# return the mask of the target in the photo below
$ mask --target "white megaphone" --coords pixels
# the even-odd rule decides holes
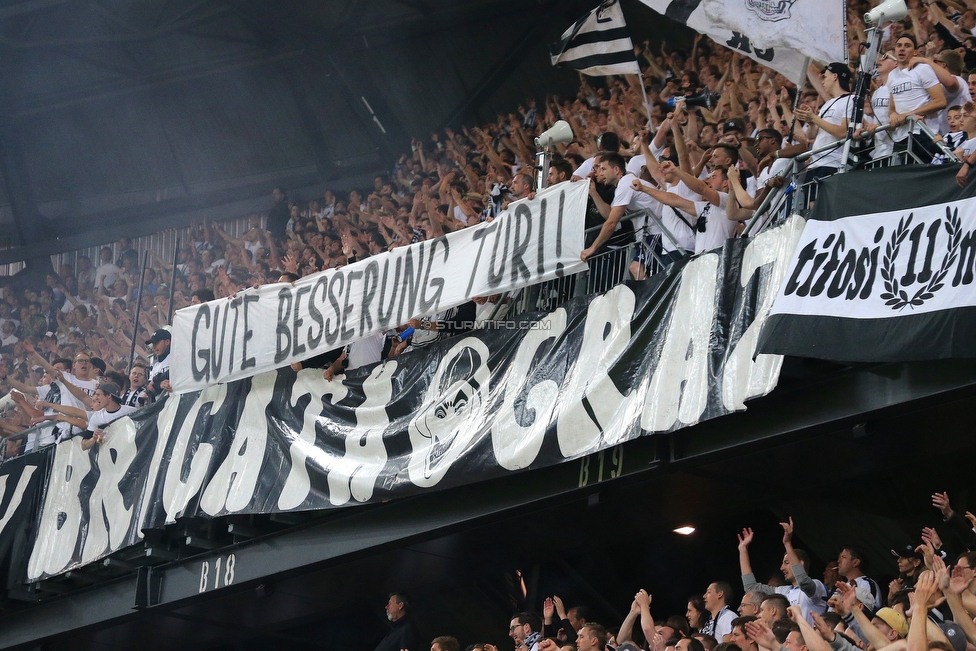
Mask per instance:
[[[536,147],[542,149],[556,144],[567,143],[571,142],[574,137],[572,130],[569,124],[563,120],[559,120],[549,129],[544,132],[534,140]]]
[[[908,8],[904,0],[887,0],[865,14],[864,15],[864,22],[869,27],[876,27],[885,22],[890,22],[899,21],[906,17],[908,13]]]

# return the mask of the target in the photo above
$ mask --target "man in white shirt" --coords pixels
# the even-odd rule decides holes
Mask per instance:
[[[663,192],[649,187],[643,190],[666,206],[672,207],[685,213],[695,215],[695,254],[707,251],[723,246],[726,240],[734,235],[736,223],[727,218],[724,210],[728,195],[728,176],[725,168],[716,168],[704,182],[679,171],[682,182],[693,190],[701,190],[700,200],[691,200],[673,192]],[[662,165],[663,169],[674,169]],[[695,181],[699,184],[688,185]]]
[[[638,178],[626,172],[626,165],[620,155],[615,153],[605,153],[597,156],[594,166],[597,181],[615,187],[614,198],[608,206],[593,189],[592,184],[590,194],[605,222],[594,243],[581,253],[581,259],[585,261],[596,253],[610,238],[618,228],[620,220],[627,211],[646,209],[660,216],[660,205],[648,196],[634,190],[633,183]],[[648,227],[649,234],[660,234],[660,230],[653,221]],[[635,230],[640,230],[644,225],[643,220],[635,220]]]
[[[114,256],[111,248],[107,247],[103,247],[100,252],[100,265],[95,271],[94,287],[97,292],[104,290],[111,290],[119,275],[120,269],[113,261]]]
[[[876,127],[888,124],[889,116],[890,91],[887,86],[888,75],[895,68],[897,64],[893,48],[882,54],[877,64],[877,77],[878,87],[873,91],[871,101],[872,115],[865,115],[864,120],[867,133],[875,135],[874,146],[870,157],[875,160],[890,155],[893,151],[894,141],[890,130],[875,134]]]
[[[620,148],[620,142],[619,138],[615,132],[608,131],[601,134],[598,138],[598,146],[601,153],[618,153]],[[585,160],[573,173],[571,180],[580,180],[589,177],[594,167],[597,157],[595,156]]]
[[[712,635],[716,640],[723,641],[726,635],[730,634],[732,630],[732,621],[736,619],[736,613],[726,604],[733,597],[731,585],[722,580],[709,585],[703,596],[705,608],[711,616],[701,630],[701,634]]]
[[[938,133],[944,136],[950,132],[948,121],[948,111],[950,107],[957,106],[961,107],[972,101],[972,98],[967,81],[960,76],[963,70],[963,58],[958,52],[951,50],[945,50],[934,55],[931,59],[917,56],[912,58],[911,63],[912,68],[922,64],[928,65],[932,69],[943,88],[945,96],[946,107],[939,111],[938,116],[939,128]]]
[[[97,384],[90,354],[86,352],[78,352],[72,361],[71,372],[62,372],[56,368],[35,351],[28,339],[22,344],[35,362],[41,366],[53,377],[60,393],[60,405],[87,410],[89,405],[77,394],[90,397],[94,395]],[[57,438],[58,442],[65,440],[78,433],[82,430],[68,422],[59,422],[58,427],[60,431]]]
[[[890,92],[889,123],[894,129],[892,136],[895,141],[894,151],[898,152],[907,150],[910,138],[913,142],[912,152],[926,163],[930,161],[936,150],[931,138],[922,132],[918,123],[910,133],[908,119],[913,116],[924,120],[929,129],[937,132],[939,125],[938,117],[941,110],[946,107],[945,92],[933,69],[928,64],[920,64],[911,69],[911,61],[916,52],[916,42],[910,35],[904,34],[895,43],[895,55],[897,66],[889,73],[887,85]]]
[[[805,568],[809,565],[808,556],[801,550],[797,550],[791,545],[794,528],[792,517],[788,522],[780,523],[784,530],[783,542],[785,551],[785,556],[780,568],[789,586],[772,587],[758,582],[752,570],[748,549],[753,537],[752,529],[744,529],[739,537],[738,552],[743,585],[746,591],[758,590],[768,594],[775,593],[783,594],[788,600],[791,606],[799,606],[805,619],[813,624],[811,613],[823,614],[826,609],[826,589],[822,582],[809,576]]]

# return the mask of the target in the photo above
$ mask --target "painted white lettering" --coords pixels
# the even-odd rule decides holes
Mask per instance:
[[[562,307],[540,321],[543,327],[527,330],[512,361],[503,375],[497,379],[498,386],[505,388],[504,402],[496,416],[492,431],[492,443],[495,457],[499,465],[509,470],[516,470],[528,467],[535,459],[539,452],[556,406],[559,385],[553,380],[533,376],[537,381],[526,393],[524,408],[527,417],[531,417],[531,423],[526,426],[521,425],[516,417],[516,401],[529,378],[530,366],[540,347],[548,341],[552,341],[560,337],[566,328],[567,314]]]
[[[9,523],[19,507],[31,478],[37,469],[37,466],[31,465],[26,465],[22,472],[2,518],[0,518],[0,533],[2,533]],[[6,492],[7,485],[10,475],[4,475],[0,480],[0,502],[2,502]]]
[[[298,507],[307,497],[310,490],[310,481],[305,461],[310,457],[323,468],[328,466],[325,452],[315,446],[316,436],[316,426],[323,408],[322,399],[326,396],[331,396],[331,402],[335,404],[346,397],[347,391],[340,378],[330,382],[323,379],[323,370],[311,368],[300,370],[292,387],[290,403],[294,408],[303,396],[309,395],[310,399],[304,410],[302,428],[297,437],[294,437],[289,448],[291,460],[291,468],[278,499],[277,505],[279,509],[288,510]]]
[[[776,385],[783,360],[782,356],[762,354],[753,359],[761,330],[767,318],[773,302],[789,268],[789,261],[801,234],[804,221],[797,216],[779,228],[766,231],[751,241],[743,256],[740,278],[740,286],[745,289],[756,270],[768,264],[772,265],[769,277],[759,283],[759,293],[754,319],[739,339],[727,357],[723,372],[722,391],[723,404],[728,411],[745,409],[744,400],[769,393]]]
[[[340,458],[331,458],[328,470],[328,481],[331,505],[344,505],[351,498],[361,502],[368,501],[372,496],[376,480],[386,464],[387,456],[383,435],[390,422],[386,408],[392,397],[392,377],[397,368],[397,361],[390,361],[375,367],[363,383],[364,401],[355,411],[357,423],[356,427],[349,429],[345,437],[345,454]]]
[[[268,438],[268,422],[266,411],[272,397],[278,372],[268,372],[253,377],[228,454],[210,480],[200,501],[201,508],[209,515],[216,516],[225,509],[229,512],[238,512],[250,504],[263,464]]]
[[[98,449],[97,463],[99,470],[99,478],[89,497],[89,519],[82,556],[82,563],[89,563],[122,547],[127,532],[131,523],[132,506],[126,506],[124,497],[119,488],[119,484],[135,458],[137,450],[135,441],[136,427],[131,418],[124,417],[108,426],[105,431],[105,439]]]
[[[715,295],[719,254],[712,253],[698,256],[683,269],[680,287],[671,310],[671,321],[665,335],[660,357],[646,392],[640,426],[645,430],[655,432],[670,430],[677,421],[686,424],[696,423],[708,403],[708,378],[709,342],[715,313]]]
[[[635,396],[622,396],[606,372],[628,347],[631,336],[630,322],[633,316],[636,300],[632,291],[626,285],[619,285],[605,294],[594,299],[588,306],[581,349],[575,364],[570,371],[560,398],[560,406],[557,424],[557,438],[561,452],[567,459],[596,450],[601,444],[601,438],[606,435],[603,445],[614,445],[629,429],[629,420],[633,418],[628,405]],[[593,416],[589,415],[583,401],[585,397]]]
[[[213,453],[213,446],[208,443],[200,443],[192,457],[187,480],[183,481],[181,477],[185,458],[189,450],[189,445],[195,422],[203,406],[208,403],[212,403],[209,412],[211,416],[217,413],[226,398],[226,384],[217,384],[209,387],[203,391],[191,407],[179,430],[167,468],[163,486],[163,507],[166,514],[166,523],[173,523],[183,512],[190,500],[201,488]]]
[[[81,482],[91,469],[89,454],[81,449],[81,437],[76,437],[57,445],[49,479],[37,534],[27,569],[28,578],[34,580],[63,571],[71,561],[78,539],[82,517],[79,495]]]

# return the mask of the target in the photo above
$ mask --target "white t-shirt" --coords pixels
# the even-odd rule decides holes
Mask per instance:
[[[764,188],[768,182],[772,177],[777,175],[788,167],[791,163],[791,158],[776,158],[772,164],[760,171],[758,178],[756,180],[756,184],[757,188]]]
[[[95,272],[95,281],[94,285],[96,289],[99,288],[111,289],[118,277],[121,268],[110,262],[100,265]]]
[[[660,204],[649,195],[633,189],[633,182],[638,177],[628,173],[619,179],[616,186],[614,197],[610,208],[622,206],[628,211],[648,210],[656,215],[660,215]],[[635,232],[645,227],[646,217],[641,217],[634,220]],[[660,233],[660,229],[652,219],[649,225],[649,232],[653,234]],[[621,226],[618,222],[617,229]]]
[[[54,424],[41,427],[29,434],[25,449],[28,453],[56,442],[56,434],[58,431],[58,426]],[[61,404],[59,395],[50,395],[52,385],[40,385],[36,387],[37,395],[39,400]],[[58,413],[52,409],[44,409],[44,415],[52,415]]]
[[[109,412],[105,409],[86,412],[88,424],[88,430],[93,431],[97,429],[103,429],[109,424],[122,417],[135,411],[138,408],[121,404],[116,411]]]
[[[466,226],[467,224],[467,217],[462,209],[458,206],[454,206],[453,212],[453,216],[455,220]]]
[[[809,597],[798,585],[776,587],[774,592],[784,595],[792,606],[799,606],[803,616],[808,622],[812,622],[811,612],[815,612],[821,614],[825,611],[826,603],[826,589],[820,580],[813,579],[816,585],[816,593],[814,598]]]
[[[724,246],[726,240],[734,235],[737,223],[727,218],[724,208],[719,207],[709,202],[700,201],[695,203],[699,221],[704,218],[705,232],[699,232],[696,228],[695,237],[695,254]]]
[[[592,171],[595,159],[595,156],[587,159],[573,172],[573,176],[581,178],[587,178]]]
[[[350,343],[347,347],[347,370],[350,370],[381,361],[382,353],[385,343],[385,333],[378,333],[378,334]]]
[[[626,172],[635,176],[636,177],[640,177],[642,167],[646,166],[646,157],[641,154],[632,157],[626,166]]]
[[[681,248],[687,251],[695,251],[695,226],[697,222],[697,215],[692,215],[675,208],[664,206],[662,210],[662,222],[669,229]],[[667,186],[667,191],[693,202],[701,201],[701,195],[693,191],[680,180],[676,184]],[[662,237],[662,248],[666,253],[676,250],[668,237]]]
[[[847,94],[828,100],[821,108],[818,114],[823,120],[832,125],[841,125],[850,118],[853,105],[853,95]],[[839,146],[830,151],[812,156],[809,167],[812,169],[824,167],[839,168],[843,166],[843,147]],[[820,128],[811,148],[816,149],[844,140],[831,135],[826,129]]]
[[[976,149],[976,137],[966,140],[960,147],[962,150],[964,157],[968,158]]]
[[[659,147],[655,145],[653,139],[649,145],[649,149],[651,153],[659,162],[664,152],[667,147],[667,145]]]
[[[873,92],[871,103],[874,116],[865,116],[865,123],[876,125],[888,125],[889,104],[891,94],[889,88],[885,85],[879,87]],[[871,155],[874,160],[889,155],[893,152],[894,143],[890,130],[875,134],[875,145]]]
[[[958,88],[955,92],[951,92],[946,88],[944,88],[946,99],[946,106],[938,113],[940,129],[938,133],[940,133],[944,135],[950,133],[948,121],[948,108],[955,106],[959,106],[963,107],[972,100],[967,81],[959,76],[954,76],[958,84]]]
[[[55,382],[60,390],[60,404],[62,405],[75,407],[86,411],[87,405],[72,394],[62,382],[59,380]],[[63,372],[64,379],[71,384],[81,389],[89,396],[93,396],[97,386],[97,380],[93,379],[87,380],[81,380],[69,372]],[[59,440],[64,440],[72,435],[80,432],[81,430],[65,422],[60,422],[57,427],[60,431]]]
[[[941,86],[935,73],[928,64],[920,64],[910,70],[897,67],[888,73],[887,85],[894,103],[894,110],[901,115],[909,115],[930,101],[928,89],[938,85]],[[903,140],[908,137],[909,133],[907,122],[896,128],[892,136],[895,142]],[[925,122],[930,129],[937,131],[939,127],[938,113],[924,118]],[[916,126],[915,134],[920,132],[920,128]]]

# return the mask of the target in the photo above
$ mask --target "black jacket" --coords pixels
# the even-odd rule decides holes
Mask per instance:
[[[420,644],[420,637],[416,627],[409,616],[404,616],[392,624],[392,629],[382,640],[376,647],[375,651],[399,651],[403,649],[410,651],[422,651]]]

